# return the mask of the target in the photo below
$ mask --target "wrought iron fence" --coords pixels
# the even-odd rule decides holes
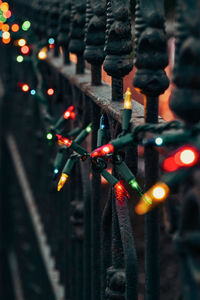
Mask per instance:
[[[30,47],[31,56],[25,56],[22,65],[15,61],[19,49],[11,45],[1,46],[1,70],[4,94],[1,106],[2,116],[1,145],[1,176],[2,188],[1,217],[3,221],[1,239],[3,243],[1,251],[8,263],[10,270],[4,280],[5,287],[10,276],[13,284],[16,299],[71,299],[76,300],[85,299],[145,299],[151,300],[164,299],[200,299],[199,274],[199,234],[200,224],[198,167],[199,139],[199,22],[199,1],[180,0],[177,4],[177,15],[176,60],[173,74],[176,87],[171,96],[170,105],[173,111],[185,121],[166,123],[158,117],[158,97],[168,88],[169,82],[164,68],[168,65],[164,1],[158,0],[137,0],[135,10],[134,3],[127,0],[86,0],[69,1],[49,0],[27,2],[14,0],[14,10],[20,24],[30,19],[32,28],[24,33]],[[154,148],[157,135],[170,150],[182,145],[192,144],[197,158],[194,165],[189,163],[189,168],[176,166],[164,178],[159,168],[159,152]],[[144,197],[138,183],[144,184],[146,192],[160,179],[172,192],[165,205],[156,207],[143,217],[135,214],[134,209],[139,200],[138,193]],[[122,107],[124,77],[132,70],[134,64],[137,70],[132,83],[145,97],[144,107],[132,99],[133,109]],[[144,173],[138,169],[138,144],[144,145]],[[103,159],[99,149],[94,153],[94,149],[110,142],[108,152],[116,152]],[[103,67],[112,80],[111,86],[101,82]],[[129,182],[126,187],[131,195],[130,199],[120,182],[122,178]],[[69,53],[76,54],[77,63],[70,62]],[[54,50],[49,49],[46,60],[46,48],[54,44]],[[60,189],[57,193],[57,185],[61,174]],[[124,190],[116,194],[116,185]],[[21,37],[19,31],[15,36],[15,41]],[[181,262],[178,274],[177,258]],[[109,168],[113,170],[112,175],[105,170]],[[145,201],[142,209],[149,209]],[[111,189],[105,183],[105,179],[110,183]],[[132,192],[130,180],[134,179]],[[66,112],[66,118],[60,117]],[[175,256],[172,249],[175,244]],[[68,181],[62,189],[63,182]]]

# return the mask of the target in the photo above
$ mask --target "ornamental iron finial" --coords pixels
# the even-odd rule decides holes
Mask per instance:
[[[149,96],[158,96],[163,93],[167,88],[169,84],[169,81],[164,70],[168,63],[167,51],[166,38],[164,27],[164,16],[163,1],[159,1],[155,0],[151,1],[142,0],[138,0],[136,7],[136,20],[135,47],[136,53],[135,60],[135,64],[137,68],[137,71],[134,78],[134,86],[142,93]]]
[[[195,0],[192,1],[180,0],[178,6],[177,30],[176,45],[176,57],[174,75],[173,81],[177,85],[173,92],[170,99],[170,107],[176,114],[178,116],[184,120],[189,123],[197,123],[200,119],[200,57],[200,45],[199,41],[200,35],[200,22],[199,17],[200,5],[199,1]]]

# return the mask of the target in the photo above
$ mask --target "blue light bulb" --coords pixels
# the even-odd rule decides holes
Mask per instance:
[[[36,92],[33,88],[30,92],[31,95],[35,95],[36,93]]]
[[[55,43],[55,39],[53,38],[49,38],[48,43],[50,44],[54,44]]]
[[[158,146],[161,146],[163,143],[163,138],[159,137],[158,136],[155,140],[155,144]]]
[[[54,170],[54,174],[58,174],[59,171],[56,167]]]

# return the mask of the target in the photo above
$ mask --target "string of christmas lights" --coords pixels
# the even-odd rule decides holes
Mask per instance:
[[[29,36],[29,32],[34,37],[34,32],[32,28],[30,20],[17,21],[8,3],[0,0],[0,35],[2,43],[6,45],[12,44],[16,49],[16,62],[20,64],[31,61],[38,81],[38,86],[35,87],[26,82],[20,82],[18,85],[22,92],[35,98],[38,103],[44,123],[46,132],[45,136],[48,142],[52,143],[57,142],[58,146],[58,151],[54,163],[54,168],[53,173],[56,178],[62,168],[61,176],[58,185],[58,191],[61,190],[70,175],[71,171],[78,160],[84,161],[90,156],[92,164],[94,164],[98,167],[101,174],[114,189],[116,197],[122,205],[124,197],[129,198],[129,195],[124,186],[125,182],[135,190],[136,190],[141,197],[135,209],[137,213],[141,215],[146,213],[161,203],[163,203],[174,188],[174,182],[178,185],[185,180],[190,173],[192,169],[199,165],[200,161],[200,153],[199,124],[187,128],[181,121],[175,121],[164,124],[144,124],[131,128],[132,102],[130,89],[128,88],[125,94],[124,103],[124,108],[122,112],[122,131],[117,138],[107,143],[109,134],[108,125],[105,116],[103,115],[100,122],[100,127],[98,131],[97,148],[90,153],[80,145],[85,140],[92,129],[91,124],[84,128],[80,127],[75,128],[69,132],[63,132],[67,121],[76,119],[76,109],[74,105],[70,105],[60,117],[56,121],[50,113],[48,97],[53,96],[56,92],[53,87],[47,87],[40,67],[41,62],[47,59],[49,49],[53,49],[55,44],[55,38],[50,37],[45,41],[40,41],[34,45]],[[164,174],[156,184],[144,193],[138,183],[135,176],[130,170],[120,155],[119,150],[133,143],[146,147],[165,148],[167,153],[167,147],[176,147],[176,149],[167,155],[161,165],[161,169]],[[107,171],[108,161],[112,163],[124,181],[121,181]],[[66,149],[72,152],[63,169],[64,159]],[[153,135],[149,139],[149,133]]]

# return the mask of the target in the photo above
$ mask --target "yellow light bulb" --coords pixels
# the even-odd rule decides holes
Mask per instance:
[[[38,59],[43,60],[45,60],[47,57],[47,47],[43,47],[39,52],[38,55]]]
[[[60,191],[64,185],[67,180],[69,176],[67,174],[63,173],[62,172],[60,179],[58,183],[57,190],[58,191]]]
[[[153,208],[166,199],[170,192],[170,190],[168,186],[163,182],[159,182],[156,184],[150,189],[141,197],[140,201],[136,207],[135,209],[137,214],[142,215],[148,212]]]
[[[26,45],[26,40],[25,39],[21,39],[19,41],[18,39],[18,44],[20,47],[24,47],[22,46]]]
[[[127,88],[127,90],[125,94],[124,105],[124,109],[131,109],[131,103],[132,105],[131,100],[131,94],[132,96],[130,89],[131,88]]]
[[[9,7],[9,4],[7,2],[3,2],[0,6],[1,11],[4,12],[8,11]]]
[[[6,40],[9,39],[10,39],[10,33],[5,31],[4,33],[3,31],[2,38]]]

